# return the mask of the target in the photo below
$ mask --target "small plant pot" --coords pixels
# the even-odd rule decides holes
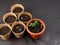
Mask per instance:
[[[12,28],[11,29],[10,25],[6,24],[0,24],[0,36],[3,40],[7,40],[10,39],[10,36]]]
[[[17,17],[14,13],[10,12],[6,13],[3,17],[3,22],[11,25],[13,23],[17,21]]]
[[[20,13],[18,16],[18,20],[21,21],[26,24],[28,21],[32,19],[32,17],[31,13],[27,12],[22,12],[24,13]]]
[[[24,35],[25,29],[25,24],[21,22],[14,22],[12,26],[12,32],[15,36],[16,38],[20,38]]]
[[[11,11],[12,12],[18,15],[20,13],[24,12],[24,6],[21,4],[16,4],[10,7],[12,8],[10,9]]]
[[[41,38],[44,33],[44,32],[46,28],[46,26],[44,22],[40,19],[34,18],[36,19],[33,19],[29,21],[28,22],[26,26],[27,31],[33,39],[36,39]]]

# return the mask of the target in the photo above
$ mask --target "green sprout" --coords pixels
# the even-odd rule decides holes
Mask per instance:
[[[37,21],[35,21],[28,26],[30,27],[35,27],[37,23]]]
[[[30,27],[34,24],[32,23],[28,26]]]
[[[30,27],[34,28],[38,23],[38,21],[33,21],[35,22],[31,22],[29,26]],[[41,30],[43,27],[43,25],[41,23],[40,26]]]
[[[20,28],[18,26],[15,28]]]
[[[41,30],[42,28],[42,23],[41,25]]]
[[[22,29],[18,26],[15,28],[21,31]]]
[[[33,21],[36,23],[37,23],[37,21]]]

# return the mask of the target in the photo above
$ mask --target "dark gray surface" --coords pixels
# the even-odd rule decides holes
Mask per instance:
[[[33,17],[34,17],[37,18],[35,17],[42,19],[46,24],[46,30],[43,37],[41,39],[35,40],[32,39],[28,36],[26,36],[20,39],[13,39],[13,38],[7,41],[3,41],[0,37],[0,45],[60,45],[60,0],[0,0],[0,23],[4,22],[2,20],[2,18],[4,14],[10,11],[10,7],[14,4],[19,3],[23,4],[25,7],[25,11],[28,11],[32,13]]]

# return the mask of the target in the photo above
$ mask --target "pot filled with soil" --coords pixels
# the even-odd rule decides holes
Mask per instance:
[[[41,38],[44,32],[46,27],[44,22],[40,19],[35,19],[37,18],[33,19],[29,21],[28,22],[26,26],[27,31],[33,39],[36,39]]]
[[[6,13],[3,17],[3,19],[4,23],[11,24],[17,21],[17,16],[13,13],[11,12]]]
[[[10,9],[11,11],[12,12],[18,15],[20,13],[24,12],[24,6],[21,4],[16,4],[10,7],[12,8]]]
[[[20,13],[18,16],[18,20],[24,22],[22,23],[27,23],[28,21],[32,19],[32,17],[31,13],[27,12],[22,12],[24,13]]]
[[[12,28],[11,29],[10,25],[6,24],[0,24],[0,35],[3,40],[7,40],[10,39],[10,36]]]
[[[12,33],[16,36],[14,37],[20,38],[24,35],[25,29],[25,24],[19,21],[20,22],[14,22],[12,26]]]

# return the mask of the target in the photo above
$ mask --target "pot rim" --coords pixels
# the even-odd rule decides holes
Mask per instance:
[[[46,29],[46,25],[45,24],[41,19],[35,18],[29,21],[28,22],[26,26],[26,28],[28,32],[29,33],[34,35],[38,35],[44,33],[45,29]],[[28,25],[29,25],[31,21],[33,21],[34,20],[38,20],[43,26],[43,27],[42,31],[38,33],[34,33],[32,32],[28,29]]]
[[[21,4],[14,4],[13,6],[12,4],[10,11],[14,13],[13,10],[17,7],[23,8],[22,9],[21,13],[22,12],[24,12],[24,6]],[[17,12],[16,14],[18,14]]]
[[[32,14],[28,12],[23,12],[19,14],[18,17],[19,22],[20,20],[19,19],[22,14],[25,14],[29,16],[31,21],[32,17]],[[21,22],[26,23],[29,21],[24,22],[24,21]]]
[[[2,28],[6,26],[11,30],[6,34],[4,35],[0,35],[1,36],[6,36],[11,33],[12,28],[11,27],[10,25],[6,24],[0,24],[0,28]]]
[[[25,30],[25,24],[24,23],[19,21],[20,22],[14,22],[12,25],[12,32],[15,34],[22,34]],[[23,26],[24,28],[24,30],[23,31],[19,33],[15,33],[13,30],[13,27],[18,24],[19,24]]]
[[[9,16],[10,16],[10,15],[15,17],[16,18],[14,22],[16,22],[17,18],[16,14],[12,13],[13,12],[10,12],[6,13],[3,17],[3,22],[7,24],[11,24],[13,23],[8,23],[4,20]]]

